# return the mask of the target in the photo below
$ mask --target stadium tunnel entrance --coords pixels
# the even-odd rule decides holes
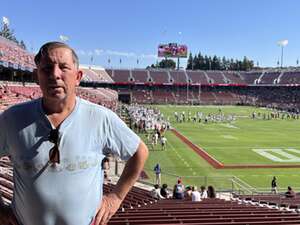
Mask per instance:
[[[131,94],[129,93],[118,93],[118,100],[123,103],[127,104],[131,104]]]

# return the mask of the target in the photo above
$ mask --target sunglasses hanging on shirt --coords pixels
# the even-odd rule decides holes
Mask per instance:
[[[55,163],[59,164],[60,162],[60,154],[58,146],[59,132],[59,128],[56,128],[51,130],[49,135],[48,138],[49,141],[55,145],[50,149],[49,154],[49,163],[53,164]]]

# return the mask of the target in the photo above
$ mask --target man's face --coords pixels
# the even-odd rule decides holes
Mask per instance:
[[[43,94],[43,98],[47,100],[65,100],[69,97],[75,97],[75,88],[80,82],[82,76],[82,72],[78,70],[76,66],[73,61],[72,53],[70,49],[59,47],[61,48],[55,48],[49,51],[47,56],[42,57],[37,69],[39,84]]]

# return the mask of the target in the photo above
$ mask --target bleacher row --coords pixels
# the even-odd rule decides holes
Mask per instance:
[[[239,201],[218,199],[205,199],[200,202],[192,202],[189,200],[177,200],[173,199],[155,200],[151,195],[149,191],[137,187],[133,187],[124,200],[116,214],[109,221],[108,225],[135,225],[142,224],[153,225],[157,224],[164,225],[180,224],[219,225],[242,225],[277,224],[287,225],[294,224],[300,224],[300,216],[296,211],[288,210],[280,210],[274,207],[268,207],[261,204],[255,204],[243,201]],[[10,204],[13,197],[13,177],[12,166],[8,157],[2,157],[0,160],[0,193],[5,204]],[[104,184],[104,193],[108,193],[114,188],[114,184]]]
[[[142,83],[165,84],[182,84],[180,85],[189,84],[200,84],[204,85],[211,84],[218,84],[261,85],[273,85],[300,84],[300,71],[276,71],[278,72],[271,71],[267,72],[261,71],[254,72],[252,71],[248,72],[238,71],[240,72],[230,71],[191,71],[161,70],[120,70],[106,69],[105,72],[111,77],[114,82],[119,83],[133,83],[137,84]]]
[[[228,91],[214,91],[216,92],[208,91],[190,90],[179,89],[177,90],[170,90],[167,88],[162,88],[153,90],[149,90],[142,88],[136,88],[130,91],[132,98],[132,102],[143,104],[155,103],[156,104],[185,104],[189,103],[198,104],[236,104],[241,102],[240,96],[236,93]]]
[[[29,53],[25,50],[23,49],[15,43],[8,40],[2,37],[0,37],[0,66],[9,67],[10,67],[17,70],[28,71],[32,71],[35,67],[34,60],[34,55]]]

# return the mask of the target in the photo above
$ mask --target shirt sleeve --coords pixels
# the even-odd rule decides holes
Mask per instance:
[[[104,151],[105,154],[110,153],[118,156],[123,160],[128,160],[136,151],[140,142],[140,138],[114,113],[111,111],[109,111],[108,116],[106,135],[106,142],[105,146]]]
[[[5,114],[4,112],[0,114],[0,157],[8,155],[7,148],[7,137],[6,139],[7,135],[7,128],[5,124]]]

